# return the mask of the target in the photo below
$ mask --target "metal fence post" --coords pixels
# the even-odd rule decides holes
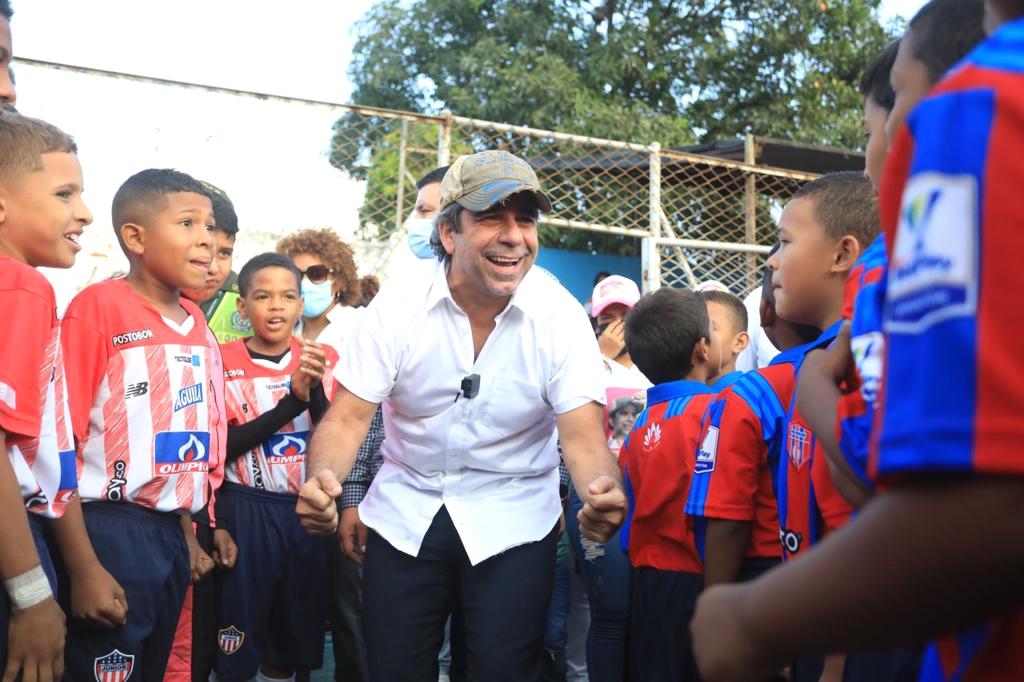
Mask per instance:
[[[408,138],[408,127],[409,123],[406,119],[401,121],[401,131],[399,155],[399,164],[397,180],[396,205],[395,210],[395,231],[401,231],[404,220],[403,217],[403,212],[406,166],[406,158]]]
[[[645,292],[653,291],[659,289],[661,285],[660,260],[660,245],[657,240],[661,233],[661,217],[662,213],[661,198],[661,144],[654,141],[649,147],[649,230],[650,236],[643,238],[641,244],[641,253],[643,265],[643,288]]]
[[[757,196],[756,177],[752,172],[747,171],[745,179],[744,200],[745,228],[745,240],[748,245],[757,245],[757,207],[756,200]],[[754,255],[747,255],[746,260],[747,284],[748,290],[753,289],[757,283],[758,258]],[[744,162],[749,165],[756,165],[756,144],[755,137],[748,133],[745,137],[744,150]]]
[[[438,155],[438,167],[449,165],[450,161],[451,132],[453,121],[453,116],[449,110],[442,113],[442,119],[439,130]]]

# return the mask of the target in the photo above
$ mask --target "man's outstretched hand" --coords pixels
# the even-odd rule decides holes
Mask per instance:
[[[328,469],[323,469],[303,485],[299,493],[299,498],[296,508],[302,526],[311,533],[318,534],[332,534],[337,531],[339,522],[336,500],[342,493],[342,486],[334,472]]]
[[[599,476],[588,486],[585,504],[577,515],[582,535],[593,541],[603,543],[608,541],[624,522],[627,506],[626,496],[621,484],[609,476]]]

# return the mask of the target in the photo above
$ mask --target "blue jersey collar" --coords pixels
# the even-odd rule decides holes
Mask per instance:
[[[705,394],[716,393],[715,390],[703,383],[694,381],[683,380],[659,384],[647,390],[648,406],[649,407],[655,404],[666,402],[679,398],[688,397],[697,394]]]
[[[835,339],[844,320],[840,320],[820,334],[817,339],[809,343],[793,348],[781,353],[772,360],[769,366],[791,363],[797,364],[801,363],[805,355],[811,351],[820,348],[828,346]]]
[[[712,386],[712,389],[717,392],[720,392],[736,383],[745,373],[741,371],[734,371],[718,378]]]

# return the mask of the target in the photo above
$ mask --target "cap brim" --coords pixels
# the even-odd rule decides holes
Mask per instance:
[[[592,304],[591,316],[595,318],[601,314],[605,309],[614,304],[621,304],[631,308],[636,305],[638,299],[635,300],[631,298],[621,297],[616,296],[608,299],[595,306]]]
[[[535,189],[527,184],[514,181],[497,181],[483,186],[466,194],[457,200],[460,205],[469,210],[478,212],[487,210],[496,204],[519,192],[530,192],[536,201],[539,211],[546,214],[551,213],[551,204],[547,196],[541,191]]]

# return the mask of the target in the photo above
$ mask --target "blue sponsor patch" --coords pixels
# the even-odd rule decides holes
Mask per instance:
[[[202,431],[167,431],[155,434],[154,441],[154,456],[157,473],[165,475],[183,473],[204,472],[208,470],[210,439],[210,433]]]
[[[302,461],[307,450],[310,431],[290,432],[276,434],[264,443],[264,452],[268,462],[279,463],[295,462]]]
[[[184,387],[179,390],[174,405],[174,411],[178,411],[192,405],[202,402],[204,398],[203,384],[199,383]]]

